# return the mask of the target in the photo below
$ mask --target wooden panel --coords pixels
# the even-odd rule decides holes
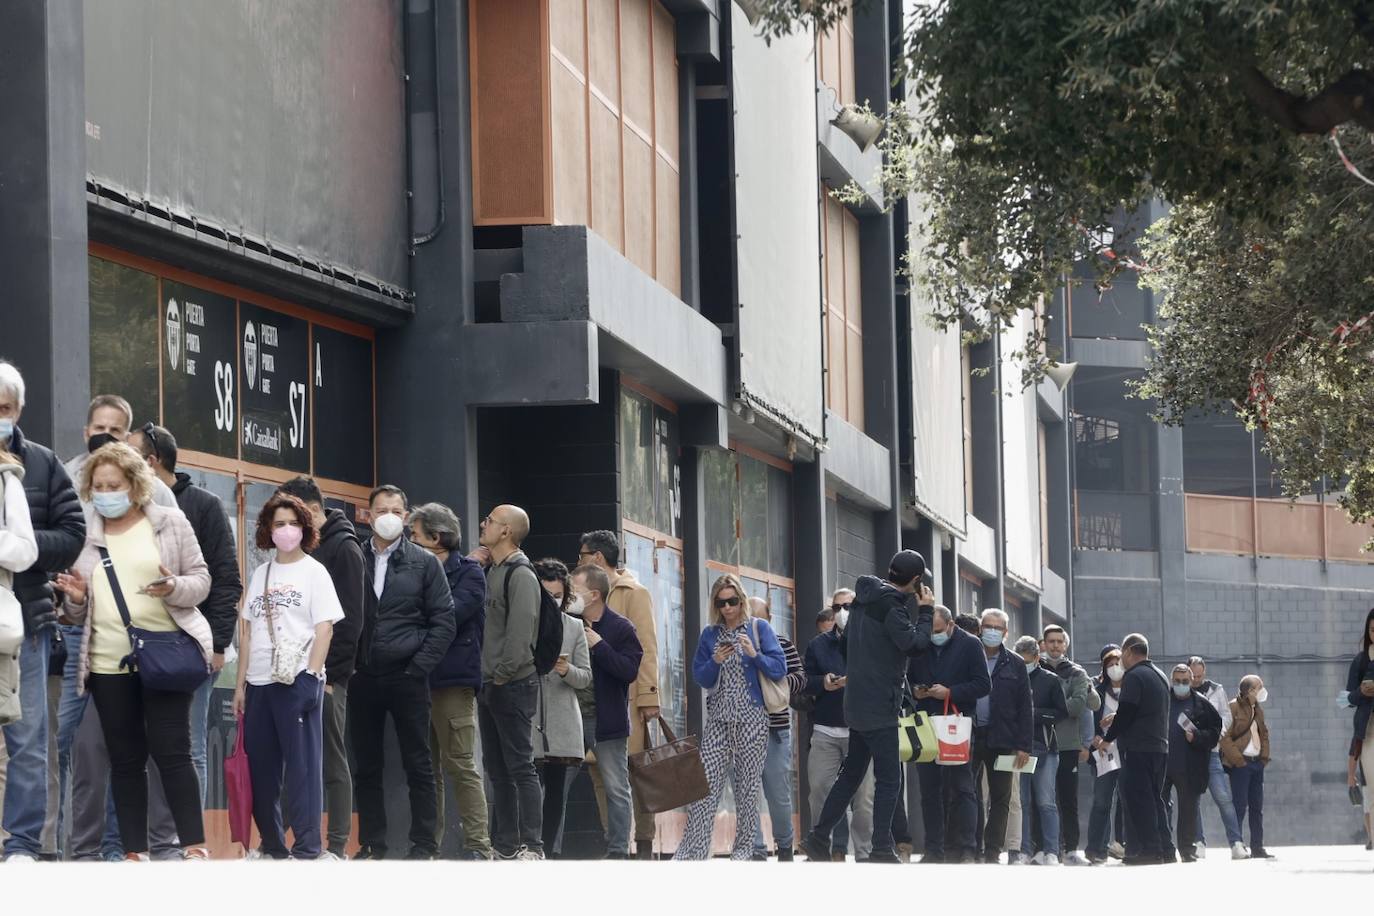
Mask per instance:
[[[621,148],[621,125],[619,119],[594,97],[590,103],[591,115],[591,161],[592,201],[591,228],[614,247],[623,251],[623,230]]]
[[[552,47],[576,67],[579,73],[585,75],[585,0],[549,0],[550,36]]]
[[[1258,519],[1258,552],[1262,555],[1320,559],[1322,548],[1322,505],[1315,503],[1302,503],[1291,504],[1286,500],[1256,500],[1256,508]]]
[[[846,336],[842,315],[832,310],[827,313],[826,341],[827,371],[827,403],[831,410],[843,417],[847,417],[848,409],[846,396],[847,372],[845,356]]]
[[[859,222],[846,208],[840,207],[843,227],[844,251],[844,308],[847,321],[853,331],[862,333],[862,310],[859,232]]]
[[[653,0],[653,55],[655,126],[656,143],[660,150],[668,155],[674,164],[680,163],[679,136],[679,70],[675,47],[675,21],[657,0]]]
[[[821,81],[835,91],[837,98],[842,88],[839,78],[839,29],[837,25],[821,35],[818,40],[819,76]],[[826,99],[827,104],[832,100]]]
[[[620,90],[618,36],[618,0],[588,0],[589,68],[593,88],[605,95],[618,115],[620,106]]]
[[[864,428],[863,369],[862,336],[851,329],[847,332],[846,339],[847,343],[846,352],[847,380],[846,392],[847,402],[847,418],[850,424],[861,430]]]
[[[474,221],[477,225],[546,223],[552,220],[552,193],[549,185],[551,132],[546,24],[541,0],[474,0],[470,7],[474,204]]]
[[[659,283],[675,295],[681,296],[680,196],[680,174],[661,157],[655,156],[657,174],[656,181],[656,209],[657,239],[655,276]]]
[[[562,62],[555,61],[552,66],[553,88],[554,212],[555,222],[565,225],[586,225],[589,220],[589,196],[587,162],[588,148],[586,87]]]
[[[855,76],[853,11],[852,6],[848,9],[845,20],[838,26],[839,76],[840,105],[851,104],[856,101]]]
[[[1254,520],[1251,500],[1186,494],[1186,542],[1189,550],[1250,555],[1254,548]]]
[[[826,291],[831,307],[843,310],[844,294],[844,272],[845,258],[843,240],[843,205],[835,200],[826,191],[825,198],[826,205],[825,220],[825,239],[828,267]]]
[[[654,167],[654,155],[649,145],[642,140],[638,134],[627,126],[623,128],[624,148],[625,244],[624,252],[629,260],[650,276],[654,275],[655,267],[654,248],[656,231],[654,214],[655,198],[653,185]]]
[[[623,108],[625,117],[644,133],[651,135],[653,130],[653,74],[651,58],[650,0],[620,0],[620,50]]]
[[[1363,550],[1364,544],[1374,537],[1374,527],[1369,524],[1354,524],[1347,514],[1339,505],[1327,504],[1324,508],[1327,515],[1328,554],[1331,559],[1347,560],[1368,563],[1374,560],[1374,556]]]

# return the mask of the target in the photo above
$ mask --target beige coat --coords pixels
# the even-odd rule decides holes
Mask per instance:
[[[613,579],[606,603],[612,610],[628,619],[635,627],[643,652],[637,679],[629,688],[629,703],[631,710],[659,706],[657,640],[656,624],[651,593],[629,570],[623,570]],[[638,715],[632,712],[632,719],[637,721]]]
[[[210,626],[197,607],[208,597],[211,582],[209,572],[191,525],[180,510],[149,504],[142,507],[153,528],[161,563],[175,576],[172,593],[164,600],[164,606],[175,624],[199,643],[207,661],[207,675],[212,651],[212,635]],[[64,614],[74,623],[83,625],[84,629],[80,652],[77,683],[79,694],[84,694],[89,665],[93,613],[90,605],[92,593],[90,582],[95,575],[105,575],[100,568],[99,547],[106,546],[103,518],[95,513],[84,547],[74,566],[88,583],[86,602],[78,605],[65,598],[63,602]],[[137,588],[138,584],[121,582],[123,589]]]

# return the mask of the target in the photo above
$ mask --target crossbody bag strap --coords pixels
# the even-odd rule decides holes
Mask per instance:
[[[106,547],[99,545],[98,550],[101,560],[101,564],[104,569],[113,593],[118,612],[126,629],[132,630],[131,616],[117,577],[113,562]]]
[[[269,584],[272,561],[268,560],[264,575],[263,602],[270,640],[274,650],[277,650],[277,636],[275,628],[275,617],[270,596]]]

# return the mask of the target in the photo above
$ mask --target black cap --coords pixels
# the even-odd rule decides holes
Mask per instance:
[[[1108,654],[1115,652],[1120,653],[1121,651],[1121,647],[1114,643],[1110,643],[1102,647],[1099,657],[1100,662],[1104,661]]]
[[[908,584],[921,577],[927,568],[923,557],[920,553],[910,550],[902,550],[893,556],[889,565],[888,580],[896,585],[903,586]]]

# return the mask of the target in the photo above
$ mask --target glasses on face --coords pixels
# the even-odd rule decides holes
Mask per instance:
[[[741,602],[739,596],[729,596],[731,597],[717,598],[715,601],[715,608],[722,609],[726,607],[735,607],[739,606]]]
[[[842,610],[847,610],[852,606],[852,602],[848,603],[835,603],[831,605],[831,611],[838,612]]]

